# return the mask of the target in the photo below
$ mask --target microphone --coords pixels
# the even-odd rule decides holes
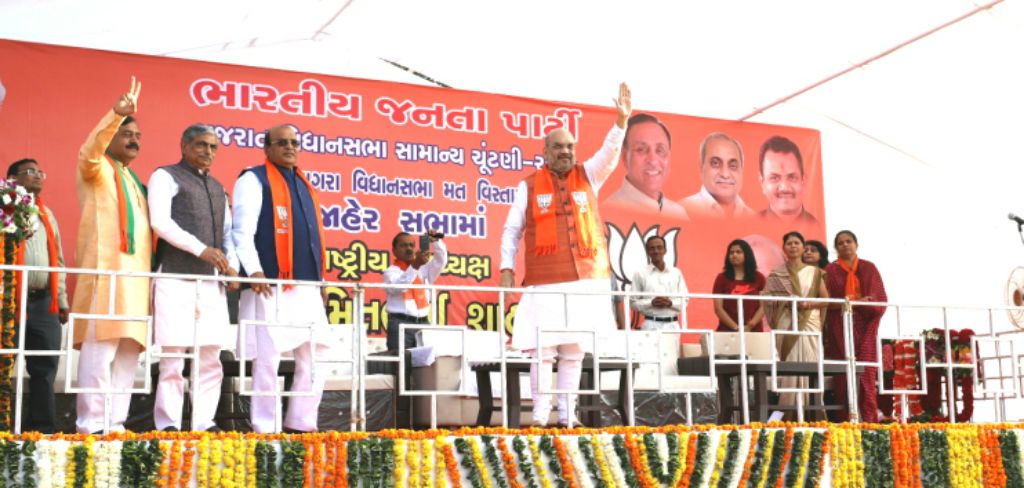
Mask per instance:
[[[1009,213],[1008,215],[1008,219],[1015,222],[1020,226],[1024,226],[1024,218],[1018,216],[1013,213]]]

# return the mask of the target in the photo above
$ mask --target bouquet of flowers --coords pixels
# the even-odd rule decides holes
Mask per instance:
[[[22,186],[18,185],[12,180],[0,180],[0,208],[2,212],[0,216],[0,228],[6,239],[10,239],[19,244],[32,236],[33,227],[33,217],[38,214],[38,208],[33,194],[27,191]]]

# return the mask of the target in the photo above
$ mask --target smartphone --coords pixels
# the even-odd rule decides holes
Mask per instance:
[[[431,241],[429,235],[420,235],[419,238],[419,247],[420,251],[425,252],[430,252],[430,245]]]

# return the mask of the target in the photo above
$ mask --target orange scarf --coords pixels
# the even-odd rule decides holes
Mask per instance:
[[[43,224],[47,240],[48,260],[49,267],[59,267],[58,250],[55,233],[51,224],[46,206],[42,202],[41,198],[37,194],[36,201],[39,211],[39,218]],[[58,294],[59,296],[59,278],[57,272],[50,272],[49,277],[49,286],[51,294],[50,313],[55,315],[59,310]],[[20,257],[23,263],[24,258],[23,247]]]
[[[429,308],[426,292],[424,289],[416,288],[418,289],[406,289],[403,294],[403,299],[406,304],[406,312],[411,301],[418,312],[423,312]],[[403,272],[407,270],[410,265],[395,258],[393,264],[399,267]],[[420,285],[425,283],[417,272],[411,284]]]
[[[293,280],[293,230],[294,221],[292,217],[290,189],[284,177],[272,162],[266,159],[265,163],[267,178],[269,183],[273,208],[275,246],[279,271],[278,278],[284,280]],[[326,256],[323,224],[319,214],[321,208],[318,199],[316,191],[301,171],[296,169],[295,173],[306,186],[311,196],[317,214],[316,218],[320,239],[322,271],[321,278],[326,277]],[[286,284],[285,290],[292,288]]]
[[[534,202],[533,215],[536,225],[535,256],[555,254],[558,250],[557,229],[555,206],[561,203],[555,200],[554,176],[546,165],[536,177],[533,190],[537,200]],[[598,226],[594,217],[594,206],[591,201],[591,186],[583,169],[577,165],[572,168],[566,177],[579,241],[578,250],[581,257],[591,257],[597,254],[593,237]]]
[[[845,294],[846,298],[855,300],[861,298],[861,285],[859,279],[856,274],[859,262],[859,258],[855,256],[853,260],[852,266],[847,264],[845,260],[840,258],[837,261],[841,269],[847,272],[847,276],[845,286]]]

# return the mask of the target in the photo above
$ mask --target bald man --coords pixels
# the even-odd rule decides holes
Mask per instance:
[[[545,139],[545,167],[520,182],[505,224],[501,244],[501,287],[514,287],[516,257],[521,239],[526,242],[523,286],[539,290],[551,289],[607,292],[610,269],[602,222],[597,207],[597,192],[616,167],[631,107],[631,96],[627,85],[621,84],[615,104],[618,118],[599,151],[588,161],[578,165],[575,157],[576,139],[565,129],[554,129]],[[580,342],[587,338],[582,333],[539,333],[539,329],[560,329],[610,331],[615,330],[615,317],[609,310],[607,295],[569,295],[526,293],[520,300],[514,321],[513,345],[542,358],[542,367],[531,366],[531,387],[534,401],[533,416],[535,425],[546,425],[550,416],[551,403],[549,394],[539,394],[539,384],[549,385],[555,356],[559,359],[557,387],[560,391],[579,389],[583,351]],[[558,395],[559,425],[569,425],[575,422],[573,395]]]

